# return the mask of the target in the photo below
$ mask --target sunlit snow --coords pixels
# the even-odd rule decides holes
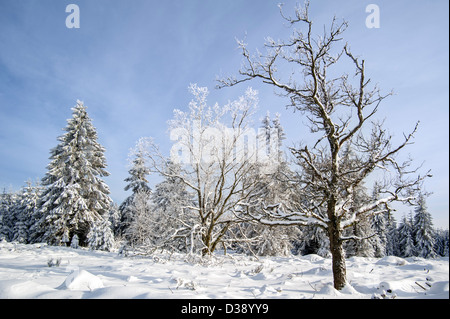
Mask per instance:
[[[349,298],[365,299],[372,298],[449,298],[449,258],[425,259],[416,257],[404,258],[389,256],[382,258],[351,257],[347,261],[347,285],[341,292],[334,289],[332,283],[331,259],[313,255],[285,257],[252,257],[232,254],[215,256],[205,259],[190,257],[185,254],[170,254],[158,253],[148,257],[123,257],[114,252],[106,252],[50,246],[43,244],[30,245],[0,242],[0,298],[183,298],[187,299],[196,298],[294,298],[298,299]]]

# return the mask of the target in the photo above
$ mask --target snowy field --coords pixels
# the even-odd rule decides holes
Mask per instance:
[[[132,298],[220,298],[235,299],[272,298],[321,299],[337,298],[356,299],[369,299],[375,296],[380,297],[401,299],[422,298],[449,298],[449,257],[430,260],[419,258],[410,258],[386,257],[381,259],[356,257],[347,259],[347,278],[350,284],[342,291],[338,292],[332,286],[331,260],[315,255],[292,257],[267,257],[258,259],[244,256],[218,256],[203,262],[186,261],[186,255],[176,254],[171,255],[163,254],[142,258],[121,257],[116,253],[112,253],[48,246],[44,244],[27,245],[2,242],[0,246],[0,298],[68,298],[72,299],[97,298],[108,299],[113,298],[127,299]]]

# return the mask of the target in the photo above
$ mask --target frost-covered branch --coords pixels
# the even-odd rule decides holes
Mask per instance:
[[[390,202],[412,203],[424,178],[432,176],[428,173],[417,178],[411,178],[419,169],[410,169],[411,162],[399,163],[396,158],[397,154],[412,142],[412,138],[417,131],[417,124],[410,134],[404,135],[404,141],[395,147],[391,144],[392,139],[380,123],[372,122],[372,132],[364,130],[367,123],[374,118],[382,102],[393,93],[382,94],[377,85],[373,85],[366,73],[366,62],[352,53],[348,44],[342,42],[342,36],[349,24],[345,21],[340,22],[334,17],[329,27],[323,27],[323,34],[315,35],[312,21],[308,15],[309,1],[303,6],[296,7],[294,17],[284,14],[280,6],[282,18],[290,24],[291,35],[287,39],[275,41],[268,36],[264,45],[265,53],[258,52],[253,56],[243,41],[238,42],[243,58],[243,63],[238,76],[219,79],[218,87],[232,86],[254,79],[274,87],[279,95],[289,98],[292,108],[301,112],[308,121],[311,132],[321,134],[313,147],[292,147],[291,151],[295,158],[298,168],[296,209],[283,207],[279,205],[262,207],[252,215],[255,220],[268,225],[317,225],[327,230],[333,262],[334,285],[337,290],[345,286],[345,258],[342,243],[344,229],[361,221],[366,216],[388,210]],[[357,194],[368,177],[380,173],[390,178],[391,182],[383,191],[384,198],[368,203],[357,201]],[[349,68],[350,76],[339,67],[342,63]],[[289,66],[293,72],[284,72]]]
[[[163,156],[156,145],[152,141],[148,143],[148,157],[152,170],[167,179],[174,179],[185,185],[192,196],[193,201],[185,206],[197,217],[201,230],[201,240],[204,246],[203,253],[211,253],[223,239],[230,227],[240,221],[233,215],[234,208],[240,201],[247,201],[253,194],[257,181],[248,178],[257,163],[253,159],[258,151],[254,145],[249,145],[246,152],[242,144],[250,126],[251,117],[254,113],[258,102],[257,92],[249,88],[245,91],[245,95],[223,106],[217,104],[210,106],[207,101],[208,89],[192,84],[190,90],[194,97],[190,103],[187,111],[175,110],[173,119],[169,123],[171,138],[177,142],[172,148],[170,158]],[[174,161],[178,166],[171,165]],[[248,143],[256,143],[255,140]]]

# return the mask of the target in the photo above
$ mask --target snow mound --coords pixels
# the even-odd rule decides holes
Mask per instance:
[[[389,266],[393,265],[398,266],[403,266],[408,264],[408,262],[404,259],[399,257],[393,256],[387,256],[382,258],[375,263],[378,265],[385,265]]]
[[[351,257],[346,259],[347,262],[351,262],[356,265],[364,265],[372,262],[372,260],[378,260],[378,259],[367,257],[353,256]]]
[[[132,275],[127,277],[127,282],[136,282],[140,280],[135,276]]]
[[[334,288],[332,284],[326,284],[319,290],[318,294],[323,295],[331,296],[335,297],[339,297],[342,296],[341,292],[340,292]]]
[[[261,293],[263,293],[276,294],[280,292],[280,290],[273,287],[269,285],[265,284],[261,289]]]
[[[310,261],[311,262],[315,262],[322,261],[324,258],[316,254],[310,254],[300,257],[304,260]]]
[[[340,290],[340,293],[352,295],[360,295],[360,294],[353,286],[348,283]]]
[[[431,287],[429,291],[430,294],[440,295],[445,293],[448,299],[449,293],[449,282],[447,281],[440,281],[438,282],[434,282]]]
[[[72,290],[88,290],[92,291],[93,289],[102,288],[104,287],[103,283],[100,278],[84,270],[80,271],[76,270],[69,274],[65,280],[64,284],[66,288]]]

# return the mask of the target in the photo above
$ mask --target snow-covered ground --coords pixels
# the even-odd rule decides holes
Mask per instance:
[[[401,299],[406,298],[449,298],[449,257],[430,260],[419,258],[401,258],[389,256],[381,259],[356,257],[347,259],[347,277],[349,284],[345,289],[339,292],[332,287],[331,260],[315,255],[288,257],[276,257],[256,258],[236,255],[218,256],[203,262],[190,260],[186,262],[186,255],[176,254],[161,254],[143,258],[120,256],[116,253],[112,253],[48,246],[44,244],[27,245],[2,242],[0,246],[0,298],[202,298],[241,298],[245,299],[262,298],[365,298],[380,297]]]

